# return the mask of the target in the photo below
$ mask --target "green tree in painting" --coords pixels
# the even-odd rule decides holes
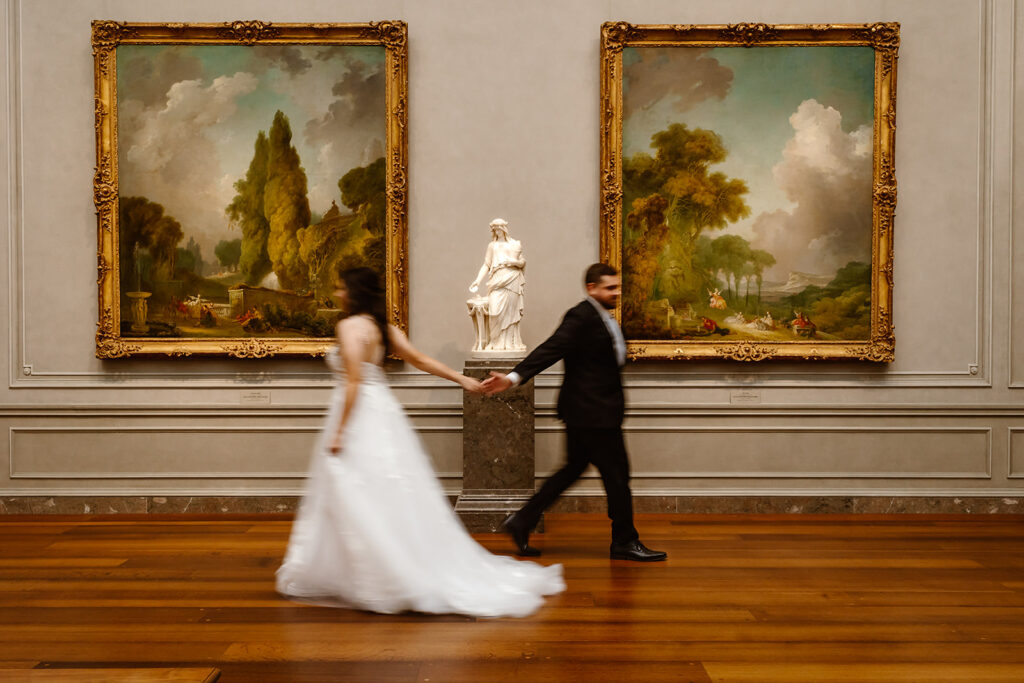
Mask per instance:
[[[797,293],[786,298],[783,303],[792,310],[803,312],[816,324],[819,331],[841,339],[866,339],[870,337],[871,267],[870,263],[851,261],[838,270],[834,278],[824,287],[810,286]]]
[[[628,275],[625,286],[629,293],[650,292],[654,289],[655,281],[658,275],[658,260],[649,256],[653,254],[660,254],[667,242],[669,235],[669,228],[665,221],[665,212],[668,206],[668,201],[658,193],[635,199],[632,206],[632,210],[627,217],[627,224],[634,237],[632,248],[624,251],[624,269]],[[626,320],[633,320],[642,315],[642,307],[647,299],[636,296],[627,296],[622,299]]]
[[[704,276],[704,289],[720,289],[724,284],[722,269],[721,256],[713,245],[713,241],[708,235],[702,235],[697,241],[693,255],[692,264],[695,272]]]
[[[381,157],[367,166],[354,168],[347,172],[338,182],[343,204],[354,212],[365,210],[367,217],[367,229],[374,234],[383,234],[385,215],[385,159]]]
[[[119,204],[120,273],[124,274],[135,273],[137,280],[129,285],[134,288],[141,278],[134,260],[137,249],[145,249],[153,265],[154,272],[149,273],[149,287],[155,279],[170,280],[173,276],[177,246],[184,236],[182,228],[178,221],[171,216],[165,214],[163,206],[153,202],[144,197],[121,197]]]
[[[308,283],[307,268],[299,253],[298,230],[308,226],[311,216],[307,196],[307,181],[297,150],[291,143],[292,135],[288,118],[280,110],[275,114],[269,137],[269,150],[267,164],[267,180],[264,192],[263,210],[270,228],[266,251],[282,289],[302,290]]]
[[[870,287],[862,286],[848,290],[837,296],[823,298],[814,303],[810,311],[810,317],[820,330],[831,334],[840,339],[868,339],[870,335],[870,310],[871,298]]]
[[[296,148],[291,144],[292,134],[288,117],[278,110],[268,136],[262,131],[258,134],[253,157],[245,177],[235,183],[236,196],[225,210],[231,221],[242,228],[238,262],[247,284],[257,284],[269,271],[276,273],[281,288],[310,292],[319,297],[329,295],[333,283],[324,276],[338,265],[366,265],[383,273],[385,261],[386,195],[385,160],[382,156],[367,166],[351,169],[338,182],[342,203],[353,213],[342,216],[336,204],[322,216],[312,214],[307,197],[307,179]],[[232,242],[222,241],[215,253],[223,266],[233,263]]]
[[[339,267],[367,266],[382,274],[385,267],[385,228],[386,216],[385,161],[383,156],[367,166],[352,168],[338,182],[342,202],[351,213],[343,214],[335,203],[320,220],[298,231],[299,255],[307,267],[307,276],[310,290],[319,298],[328,297],[334,286],[330,275]]]
[[[754,249],[751,252],[751,266],[753,270],[753,275],[756,281],[758,290],[758,312],[760,312],[760,303],[762,295],[763,274],[766,269],[776,264],[776,259],[772,254],[764,250]]]
[[[740,236],[729,234],[716,238],[711,244],[714,264],[718,267],[719,271],[725,274],[725,281],[727,288],[726,298],[731,301],[739,296],[739,281],[743,276],[751,255],[750,243]]]
[[[214,253],[222,268],[233,270],[237,269],[239,265],[242,251],[242,239],[235,239],[233,240],[221,240],[214,249]]]
[[[776,263],[775,257],[767,251],[752,248],[748,241],[737,235],[724,235],[713,240],[706,235],[702,235],[697,242],[693,263],[695,271],[706,274],[705,289],[725,289],[726,298],[732,300],[734,294],[738,296],[736,280],[741,279],[746,282],[746,289],[744,293],[744,306],[749,310],[753,308],[759,312],[762,295],[763,277],[764,271]],[[754,282],[757,286],[756,307],[750,306],[750,289]]]
[[[182,270],[191,272],[202,277],[205,265],[200,246],[193,237],[189,237],[186,247],[182,248],[178,247],[176,261],[176,270]]]
[[[715,262],[715,255],[705,252],[698,255],[700,238],[705,231],[724,229],[729,224],[751,214],[743,196],[748,192],[745,182],[710,170],[710,166],[725,160],[727,153],[719,136],[713,132],[676,123],[652,136],[653,157],[646,153],[639,153],[625,160],[623,168],[623,201],[630,211],[625,220],[624,241],[624,259],[628,274],[624,283],[624,298],[637,313],[646,301],[663,297],[676,304],[693,303],[704,297],[703,289],[715,278],[709,266],[722,273],[735,285],[744,266],[728,248],[723,253],[725,260],[720,264]],[[646,202],[656,196],[665,202],[664,217],[665,234],[652,239],[648,232],[655,228],[643,214],[650,208]],[[656,271],[672,274],[654,281],[649,277],[634,277],[630,268],[641,262],[653,262]],[[738,244],[724,246],[738,249]]]
[[[235,182],[234,186],[237,194],[225,210],[232,223],[240,227],[242,232],[238,265],[248,285],[258,284],[271,270],[271,263],[267,250],[267,243],[270,230],[269,223],[264,213],[264,191],[267,179],[267,165],[269,153],[269,143],[264,132],[260,130],[255,143],[254,154],[244,178]]]
[[[196,273],[198,264],[196,260],[195,253],[190,249],[178,247],[176,251],[175,266],[176,275],[184,272],[191,273]]]
[[[332,263],[346,237],[352,235],[351,225],[354,219],[353,215],[342,215],[336,205],[332,204],[331,208],[318,222],[296,232],[301,256],[308,269],[307,278],[311,289],[317,297],[329,296],[333,288],[333,281],[329,274],[334,270]]]
[[[386,238],[385,234],[386,220],[386,176],[385,159],[381,157],[367,166],[354,168],[345,174],[338,182],[343,204],[356,214],[358,220],[365,229],[372,236],[363,249],[365,265],[383,273],[385,261]]]

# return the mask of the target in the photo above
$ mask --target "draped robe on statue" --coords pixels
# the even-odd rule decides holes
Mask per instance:
[[[514,265],[522,262],[522,252],[521,243],[517,240],[509,239],[505,241],[494,241],[489,244],[487,254],[487,264],[489,268],[489,276],[487,281],[488,295],[488,311],[490,331],[488,349],[493,350],[519,349],[524,346],[521,337],[518,326],[523,316],[525,276],[521,265]]]

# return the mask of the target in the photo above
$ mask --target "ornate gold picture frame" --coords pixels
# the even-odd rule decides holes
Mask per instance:
[[[637,25],[612,21],[602,26],[600,255],[622,272],[623,292],[617,311],[632,359],[856,359],[887,363],[893,360],[893,218],[896,201],[894,150],[898,24],[818,25]]]
[[[93,189],[98,219],[98,357],[219,355],[246,358],[323,354],[332,343],[334,324],[340,314],[331,298],[337,269],[365,265],[381,273],[390,322],[408,330],[407,195],[407,28],[404,22],[281,24],[249,20],[210,24],[96,22],[92,22],[97,162]]]

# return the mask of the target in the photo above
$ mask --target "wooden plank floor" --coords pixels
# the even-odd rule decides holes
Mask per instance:
[[[274,593],[273,576],[285,549],[290,523],[287,517],[0,517],[0,670],[3,680],[17,680],[18,669],[217,668],[223,681],[576,681],[1024,681],[1024,516],[819,516],[639,515],[637,524],[649,546],[669,552],[667,563],[636,564],[606,559],[608,523],[601,515],[550,515],[547,534],[536,538],[546,563],[564,563],[569,591],[551,599],[541,611],[526,619],[477,620],[458,616],[380,615],[294,604]],[[478,539],[491,550],[508,551],[505,537],[481,534]]]

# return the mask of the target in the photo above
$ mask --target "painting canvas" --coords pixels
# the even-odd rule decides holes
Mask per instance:
[[[894,27],[773,27],[765,25],[722,27],[642,27],[613,23],[605,26],[604,226],[602,243],[606,257],[622,269],[621,323],[633,357],[722,357],[749,360],[780,357],[891,359],[891,233],[895,186],[892,155],[895,63]]]
[[[103,358],[154,352],[177,355],[220,353],[242,357],[323,352],[341,314],[331,299],[338,269],[368,265],[386,282],[392,320],[404,328],[404,90],[404,25],[274,25],[250,22],[221,25],[135,25],[106,23],[94,24],[94,43],[99,33],[97,88],[100,181],[114,184],[107,196],[99,196],[101,254],[101,320],[98,352]]]

